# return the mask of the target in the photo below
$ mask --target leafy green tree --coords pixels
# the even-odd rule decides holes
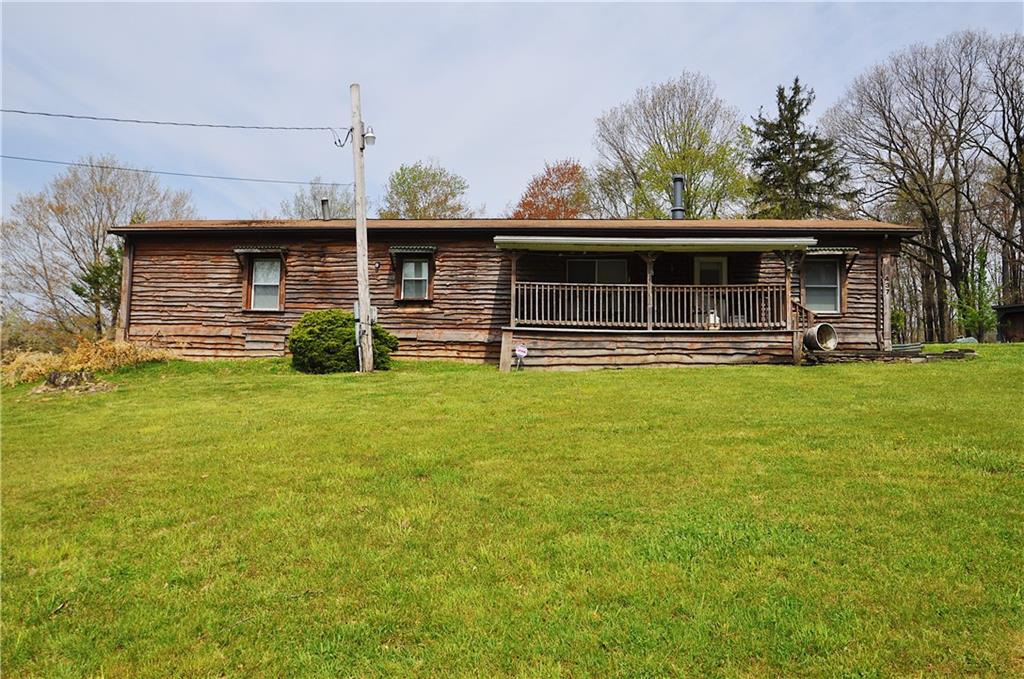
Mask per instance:
[[[984,248],[977,250],[976,267],[961,283],[955,309],[958,321],[966,333],[981,341],[986,333],[995,329],[997,322],[997,315],[992,307],[997,301],[997,292],[990,282],[987,269],[987,252]]]
[[[749,180],[745,170],[748,134],[745,127],[737,130],[735,139],[712,144],[705,129],[690,133],[698,140],[696,144],[672,148],[659,145],[651,146],[643,156],[639,164],[640,185],[634,195],[634,207],[638,218],[665,219],[670,216],[669,203],[665,198],[672,192],[671,178],[673,174],[682,174],[686,179],[683,189],[684,219],[718,218],[728,211],[728,205],[742,201],[749,191]]]
[[[841,211],[843,202],[855,199],[859,193],[847,189],[850,173],[843,163],[834,141],[820,134],[806,125],[805,119],[815,98],[813,89],[803,87],[796,77],[789,93],[781,84],[777,89],[777,118],[767,118],[761,111],[754,121],[755,147],[749,159],[754,175],[751,215],[756,218],[798,219],[832,217]]]
[[[672,200],[671,174],[685,175],[684,208],[686,218],[715,218],[741,214],[744,209],[748,185],[746,173],[747,137],[737,111],[717,96],[715,85],[706,75],[684,71],[680,77],[637,90],[632,99],[604,113],[597,119],[595,141],[598,159],[590,174],[591,210],[595,216],[622,218],[668,218]]]
[[[404,164],[390,175],[382,207],[379,212],[379,217],[385,219],[453,219],[473,217],[475,213],[466,199],[468,184],[464,178],[442,167],[435,161],[426,162],[418,161],[410,165]]]
[[[100,259],[86,263],[84,269],[70,285],[71,291],[91,307],[98,307],[109,313],[111,320],[110,327],[115,327],[118,321],[122,276],[122,248],[111,245],[106,246]],[[96,313],[94,319],[94,329],[98,337],[105,333],[101,313]]]

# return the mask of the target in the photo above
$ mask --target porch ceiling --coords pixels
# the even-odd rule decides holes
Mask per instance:
[[[552,236],[499,236],[494,237],[495,247],[505,250],[515,250],[573,252],[682,252],[686,251],[743,252],[761,252],[803,250],[816,245],[817,239],[813,237],[692,237],[658,238]]]

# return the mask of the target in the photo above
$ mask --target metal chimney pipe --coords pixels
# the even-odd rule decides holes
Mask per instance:
[[[685,219],[684,194],[685,176],[681,174],[672,174],[673,194],[673,204],[671,210],[671,218],[674,220],[680,220]]]
[[[322,219],[326,221],[329,219],[329,199],[323,197],[320,202],[321,202],[321,207]]]

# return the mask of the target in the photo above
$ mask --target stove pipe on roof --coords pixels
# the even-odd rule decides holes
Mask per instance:
[[[329,219],[329,198],[321,198],[321,211],[322,219],[326,221]]]
[[[672,174],[673,194],[673,202],[671,210],[671,218],[675,220],[681,220],[685,218],[685,212],[683,195],[685,183],[685,176],[681,174]]]

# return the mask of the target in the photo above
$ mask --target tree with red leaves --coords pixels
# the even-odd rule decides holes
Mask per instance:
[[[545,163],[545,170],[532,178],[511,214],[512,219],[575,219],[584,216],[588,208],[587,174],[583,166],[573,158],[551,164]]]

